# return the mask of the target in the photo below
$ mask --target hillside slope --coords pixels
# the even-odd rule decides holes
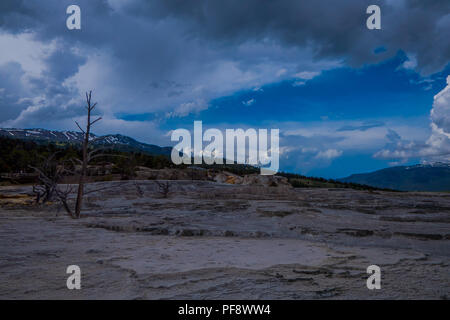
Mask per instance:
[[[338,181],[345,182],[350,182],[369,185],[380,188],[388,188],[406,191],[450,191],[450,164],[440,163],[434,163],[436,164],[407,166],[400,166],[383,169],[369,173],[354,174],[349,176],[349,177],[338,179]]]
[[[80,132],[70,131],[57,131],[42,129],[21,129],[9,128],[1,129],[0,127],[0,136],[25,140],[31,140],[38,143],[43,142],[53,142],[59,144],[81,144],[84,135]],[[153,155],[170,155],[172,148],[170,147],[162,147],[155,145],[139,142],[130,137],[118,134],[113,135],[97,136],[91,133],[91,139],[93,139],[93,143],[98,146],[103,146],[110,147],[118,151],[131,152],[141,152]]]

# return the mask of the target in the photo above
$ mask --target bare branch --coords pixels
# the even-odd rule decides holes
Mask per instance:
[[[162,196],[164,198],[168,198],[168,196],[170,192],[170,185],[169,181],[163,182],[155,181],[159,188],[159,192]]]
[[[76,161],[80,164],[82,164],[82,161],[80,159],[76,158],[70,158],[69,161],[71,161],[74,165],[75,160]]]
[[[65,191],[57,189],[55,190],[58,197],[61,203],[68,214],[71,218],[75,218],[76,217],[68,204],[68,198],[69,194],[73,192],[73,190],[72,186],[67,186]]]
[[[102,117],[100,117],[90,123],[91,126],[94,124],[98,121],[102,119]]]
[[[102,146],[103,147],[99,147],[92,150],[88,152],[88,156],[91,156],[96,153],[102,150],[110,149],[108,147]]]
[[[135,181],[134,182],[135,186],[137,195],[140,197],[143,197],[144,195],[144,193],[140,185]]]
[[[88,162],[89,162],[94,159],[96,158],[108,156],[112,156],[109,154],[98,154],[94,155],[88,158]]]
[[[33,191],[36,195],[36,203],[45,202],[49,201],[53,198],[56,191],[58,181],[60,180],[61,175],[63,172],[63,168],[52,162],[52,160],[58,152],[55,152],[46,159],[45,158],[41,167],[28,166],[32,169],[38,174],[38,185],[33,186]]]
[[[77,121],[75,121],[75,122],[78,127],[82,132],[84,135],[85,133],[84,128],[83,130]]]
[[[91,121],[91,112],[95,107],[98,103],[91,104],[92,91],[89,91],[89,93],[86,92],[86,105],[87,113],[86,130],[83,132],[84,136],[82,150],[83,157],[81,163],[81,171],[79,176],[78,185],[77,195],[76,199],[74,215],[77,219],[80,217],[83,200],[84,193],[85,180],[87,173],[87,169],[89,161],[93,158],[92,154],[96,152],[94,151],[88,152],[89,148],[90,138],[90,132],[91,126],[103,118],[100,117],[93,121]]]

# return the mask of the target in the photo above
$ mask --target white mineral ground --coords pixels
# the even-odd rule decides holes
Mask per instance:
[[[56,204],[37,206],[4,202],[0,209],[0,299],[301,299],[447,299],[450,295],[450,193],[409,193],[357,191],[348,189],[291,189],[284,187],[266,187],[231,185],[200,181],[171,181],[171,192],[168,199],[160,198],[155,181],[138,181],[144,195],[139,197],[133,181],[90,183],[89,189],[111,185],[115,188],[89,194],[86,199],[83,217],[77,220],[71,219]],[[81,267],[81,290],[68,290],[66,286],[66,267],[74,264]],[[373,264],[381,267],[381,290],[367,290],[367,267]],[[0,187],[0,193],[4,196],[31,193],[31,186]]]

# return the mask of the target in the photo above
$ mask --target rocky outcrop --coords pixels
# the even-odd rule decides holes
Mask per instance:
[[[137,167],[136,174],[136,179],[149,180],[205,180],[214,181],[218,183],[222,183],[238,185],[251,185],[273,187],[283,186],[290,187],[290,185],[287,178],[275,175],[271,176],[267,175],[267,176],[256,174],[242,176],[226,171],[217,171],[196,167],[192,167],[185,169],[175,169],[167,168],[158,170],[145,167]]]
[[[136,174],[136,179],[153,180],[210,180],[208,173],[208,170],[202,169],[193,168],[183,169],[175,169],[167,168],[158,170],[140,166],[141,167],[137,167]]]
[[[279,176],[273,175],[272,176],[268,175],[262,175],[256,174],[246,175],[242,177],[238,175],[225,171],[218,173],[214,175],[213,180],[219,183],[237,184],[246,185],[264,186],[271,187],[286,186],[290,187],[290,185],[287,178]]]
[[[290,185],[287,178],[279,176],[273,175],[265,175],[254,174],[250,175],[245,175],[242,182],[243,185],[250,185],[269,186],[273,187],[282,186],[290,186]]]
[[[244,179],[240,176],[226,171],[222,171],[224,172],[220,172],[213,174],[213,179],[214,181],[219,183],[238,184],[242,184],[243,180]]]

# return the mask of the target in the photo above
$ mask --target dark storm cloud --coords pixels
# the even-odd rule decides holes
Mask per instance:
[[[63,47],[58,50],[54,51],[50,56],[45,59],[45,62],[48,67],[47,75],[53,79],[57,81],[63,81],[67,78],[75,74],[78,70],[79,66],[83,65],[86,61],[86,58],[75,54]]]
[[[67,85],[63,85],[64,81],[77,73],[80,66],[86,62],[86,58],[80,56],[70,51],[67,47],[59,45],[55,45],[52,52],[42,60],[43,68],[42,72],[38,75],[27,75],[20,63],[14,62],[10,62],[0,65],[0,122],[12,119],[17,119],[19,124],[30,125],[29,119],[34,124],[44,123],[51,119],[61,119],[76,116],[82,114],[81,104],[70,100],[80,100],[77,89]]]
[[[313,1],[267,0],[188,1],[184,0],[132,1],[123,1],[119,8],[111,4],[119,1],[75,1],[82,8],[84,29],[79,32],[69,32],[62,27],[65,23],[64,9],[74,1],[43,1],[1,0],[0,24],[1,28],[14,32],[19,32],[29,29],[39,31],[37,35],[43,39],[50,39],[59,36],[72,41],[79,41],[93,45],[111,45],[119,56],[137,55],[128,50],[127,42],[132,41],[139,37],[145,43],[145,35],[142,31],[139,19],[146,21],[163,21],[169,19],[177,21],[178,26],[186,36],[212,41],[211,46],[222,46],[251,40],[256,41],[270,39],[278,41],[286,46],[311,46],[315,51],[318,58],[343,58],[351,65],[357,65],[379,61],[394,54],[401,49],[416,57],[419,71],[427,74],[438,71],[447,65],[450,55],[450,1],[430,0],[426,1],[414,0],[397,1],[391,0],[317,0]],[[369,4],[379,4],[382,12],[382,30],[368,30],[365,23],[368,16],[365,11]],[[115,39],[123,40],[123,46],[117,46]],[[147,47],[156,48],[156,44],[146,43]],[[383,52],[376,51],[381,46],[387,49]],[[161,30],[164,36],[165,31],[170,35],[172,30]],[[128,13],[129,17],[119,14],[120,11]],[[167,41],[176,40],[168,37]],[[143,58],[138,55],[133,58]]]
[[[423,74],[439,71],[448,63],[450,54],[450,1],[334,0],[297,1],[239,0],[215,1],[157,0],[153,1],[135,0],[44,0],[40,1],[2,0],[0,4],[0,32],[19,35],[29,31],[35,41],[56,47],[40,62],[45,66],[40,76],[27,77],[29,88],[18,90],[13,96],[31,99],[43,95],[48,105],[29,110],[24,116],[52,116],[43,109],[59,106],[65,108],[76,99],[82,103],[82,90],[96,89],[96,98],[103,102],[101,108],[109,109],[110,115],[121,112],[142,113],[162,110],[172,115],[183,115],[207,108],[210,100],[227,94],[281,80],[303,71],[318,71],[337,65],[337,60],[355,66],[380,61],[396,54],[399,49],[403,50],[417,62],[417,70]],[[366,25],[366,9],[369,4],[380,4],[382,13],[382,30],[367,30]],[[74,3],[81,7],[82,29],[69,31],[66,27],[66,7]],[[5,113],[11,118],[17,111]],[[382,47],[387,50],[375,50]]]
[[[12,62],[0,65],[0,122],[9,119],[17,117],[20,113],[23,110],[30,105],[29,101],[21,99],[21,95],[25,93],[22,87],[22,78],[24,74],[20,64]]]
[[[450,56],[450,1],[444,0],[440,1],[436,0],[425,1],[417,0],[402,1],[346,0],[341,1],[327,0],[303,1],[280,0],[276,1],[264,0],[190,1],[175,0],[145,2],[131,2],[129,9],[136,14],[147,15],[157,18],[177,18],[187,22],[189,33],[194,36],[203,36],[214,41],[245,41],[249,39],[263,39],[267,37],[277,39],[287,46],[313,46],[318,57],[343,57],[351,66],[378,61],[394,54],[400,49],[416,56],[419,71],[426,74],[441,70],[449,62]],[[367,30],[366,25],[366,8],[371,4],[380,4],[382,16],[382,30]],[[380,52],[379,47],[387,49]]]

